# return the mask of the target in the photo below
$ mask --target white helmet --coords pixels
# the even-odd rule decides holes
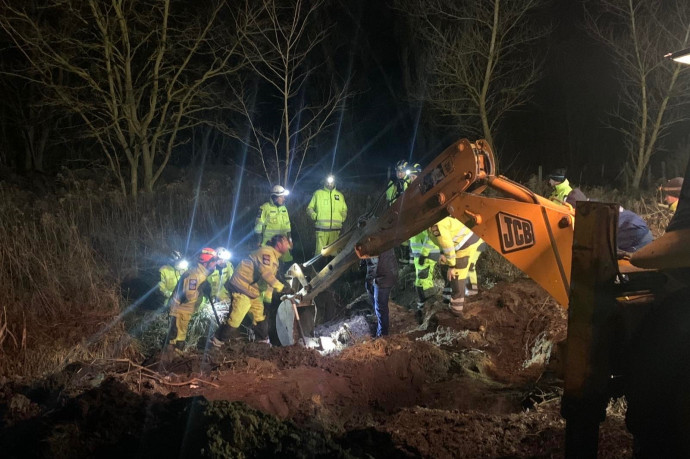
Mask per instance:
[[[275,197],[283,196],[287,196],[290,192],[284,188],[285,187],[279,185],[275,185],[272,189],[271,192],[271,196],[277,196]]]

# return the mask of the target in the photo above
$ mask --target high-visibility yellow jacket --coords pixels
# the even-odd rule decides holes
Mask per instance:
[[[270,246],[263,246],[250,254],[248,258],[243,259],[236,268],[227,285],[229,291],[243,294],[252,299],[257,298],[263,292],[265,301],[271,301],[273,291],[281,292],[285,286],[275,277],[278,272],[280,253]]]
[[[565,179],[564,181],[555,185],[553,191],[549,197],[549,200],[556,202],[560,204],[564,204],[569,193],[573,190],[569,183],[568,179]]]
[[[410,250],[414,258],[418,258],[422,255],[437,262],[440,257],[440,248],[430,240],[428,230],[424,230],[410,239]]]
[[[260,208],[255,223],[254,233],[262,235],[262,246],[273,237],[278,234],[288,235],[291,231],[291,226],[288,211],[284,205],[278,206],[271,202],[265,202]]]
[[[211,288],[211,295],[213,298],[217,298],[222,301],[227,301],[231,298],[225,286],[226,282],[231,278],[234,270],[232,263],[228,262],[226,266],[222,268],[218,267],[210,274],[207,280]]]
[[[167,264],[160,267],[159,270],[160,274],[159,289],[166,299],[171,297],[180,278],[184,271],[175,269],[173,266]]]
[[[193,313],[201,302],[203,298],[204,292],[207,287],[203,284],[209,285],[206,282],[208,277],[211,273],[203,264],[199,263],[194,267],[188,269],[180,278],[170,301],[171,311],[181,311]]]
[[[446,260],[445,264],[449,266],[454,267],[456,263],[456,252],[478,241],[480,238],[461,222],[453,217],[449,216],[443,219],[431,227],[428,231],[430,240],[441,249],[442,254],[445,256]],[[428,255],[429,252],[422,248],[422,254]]]
[[[347,219],[347,206],[343,194],[335,188],[331,189],[325,187],[315,191],[307,207],[307,213],[311,219],[315,222],[315,227],[317,231],[325,231],[342,229],[343,222]]]
[[[399,195],[403,193],[409,185],[409,181],[407,177],[400,179],[389,180],[386,191],[386,195],[389,206],[397,199]]]

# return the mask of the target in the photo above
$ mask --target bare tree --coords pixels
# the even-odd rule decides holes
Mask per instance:
[[[535,45],[549,33],[549,27],[538,23],[532,16],[547,0],[491,0],[469,1],[445,0],[396,0],[396,6],[410,18],[413,31],[417,34],[424,49],[419,51],[426,61],[426,80],[421,90],[424,100],[471,134],[481,135],[492,143],[495,128],[508,112],[526,103],[530,96],[530,89],[540,77],[543,59],[537,56]]]
[[[150,192],[167,164],[183,131],[203,122],[203,113],[221,108],[209,89],[211,84],[220,77],[236,73],[244,64],[239,52],[239,36],[245,32],[249,12],[229,7],[225,0],[216,0],[195,5],[167,0],[50,0],[46,2],[32,2],[24,0],[1,0],[0,25],[22,53],[33,72],[17,73],[26,78],[35,78],[52,98],[48,103],[57,104],[81,117],[89,135],[96,141],[125,194],[137,196],[140,186]],[[221,17],[229,22],[221,24]]]
[[[346,98],[346,84],[338,85],[333,78],[325,86],[320,83],[329,76],[319,70],[324,61],[317,58],[319,44],[327,37],[328,27],[315,19],[315,14],[324,4],[324,0],[260,0],[260,13],[255,16],[256,26],[250,29],[254,32],[242,42],[245,55],[259,79],[259,85],[244,84],[238,92],[238,98],[243,100],[245,113],[251,128],[251,141],[249,145],[259,153],[263,169],[270,183],[288,187],[298,178],[308,154],[314,147],[317,139],[328,127],[333,115]],[[256,104],[260,104],[270,97],[277,101],[278,120],[261,118]]]
[[[622,134],[627,154],[625,173],[631,187],[639,188],[645,170],[652,156],[661,151],[660,142],[677,123],[689,120],[681,109],[690,103],[690,72],[687,68],[662,59],[666,53],[690,47],[690,2],[660,2],[652,0],[600,0],[586,7],[587,28],[591,35],[604,44],[615,61],[619,74],[620,94],[619,105],[611,114],[609,124]]]

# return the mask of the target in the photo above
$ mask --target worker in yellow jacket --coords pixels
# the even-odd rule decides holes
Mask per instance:
[[[166,352],[176,349],[181,351],[185,348],[188,327],[191,317],[197,310],[204,296],[208,295],[210,291],[207,280],[208,276],[215,270],[217,259],[216,251],[211,248],[204,248],[198,258],[197,265],[188,269],[181,277],[170,300],[170,326],[168,334],[168,344]]]
[[[414,236],[409,240],[411,252],[415,269],[415,288],[418,298],[416,316],[421,321],[423,308],[426,300],[433,295],[434,283],[434,272],[437,264],[440,258],[440,248],[430,241],[428,230],[425,230]]]
[[[336,183],[333,175],[329,175],[326,179],[323,188],[316,190],[313,195],[306,209],[308,215],[314,223],[315,227],[315,237],[316,241],[315,256],[320,254],[323,247],[330,245],[338,239],[344,222],[347,216],[347,205],[343,194],[336,189]]]
[[[220,346],[224,342],[241,337],[239,328],[247,313],[252,312],[254,330],[257,341],[269,343],[268,326],[264,312],[264,303],[271,303],[273,292],[288,294],[292,293],[292,289],[284,285],[276,277],[279,265],[279,258],[291,248],[291,243],[286,236],[280,234],[274,236],[266,245],[261,247],[240,262],[226,285],[231,294],[232,300],[232,308],[225,322],[218,328],[212,341],[215,346]]]
[[[173,252],[170,264],[165,264],[159,268],[160,279],[159,284],[159,291],[163,296],[166,303],[172,295],[182,274],[188,269],[188,261],[182,258],[180,252]]]
[[[478,250],[483,242],[480,238],[461,222],[453,217],[448,216],[428,229],[429,239],[442,250],[439,261],[446,280],[446,286],[444,290],[444,298],[448,301],[451,312],[461,316],[464,307],[465,297],[465,287],[470,268],[470,261]]]
[[[230,279],[234,271],[233,265],[230,261],[232,253],[222,246],[215,249],[218,257],[218,261],[216,265],[216,269],[210,274],[207,280],[210,286],[211,292],[211,298],[214,302],[217,301],[230,302],[230,295],[225,286],[226,282]]]
[[[260,208],[255,223],[254,231],[256,239],[256,246],[259,247],[264,245],[275,236],[281,234],[287,236],[291,241],[291,227],[289,215],[285,204],[289,191],[279,185],[275,185],[271,191],[270,201],[265,203]],[[294,260],[289,250],[281,256],[281,262],[289,262]]]

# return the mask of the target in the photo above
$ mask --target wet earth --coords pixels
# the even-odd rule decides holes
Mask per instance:
[[[61,372],[36,382],[5,379],[0,390],[0,414],[4,427],[0,434],[2,457],[304,457],[547,458],[564,456],[565,421],[560,415],[561,382],[557,373],[558,355],[556,343],[566,339],[566,312],[532,281],[525,279],[501,284],[468,299],[463,318],[448,313],[440,298],[427,303],[422,325],[401,294],[391,306],[391,336],[379,339],[351,334],[343,350],[326,355],[303,346],[275,347],[257,343],[235,343],[207,351],[191,349],[162,365],[156,355],[142,362],[116,359],[72,363]],[[626,430],[621,412],[612,405],[600,429],[599,458],[631,457],[633,440]],[[371,314],[366,303],[349,309],[351,314]]]

